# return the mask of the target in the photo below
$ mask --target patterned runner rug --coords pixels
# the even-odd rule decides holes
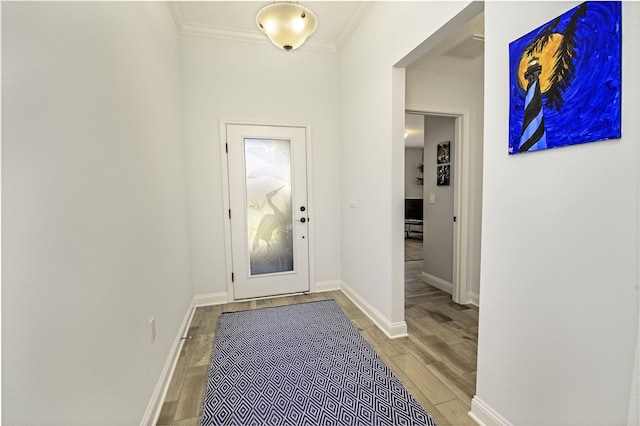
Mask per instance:
[[[333,300],[221,314],[204,401],[202,425],[435,425],[433,419],[411,395],[365,340]]]

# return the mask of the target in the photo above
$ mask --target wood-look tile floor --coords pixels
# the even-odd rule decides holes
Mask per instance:
[[[468,416],[471,399],[475,393],[478,313],[477,308],[457,305],[451,301],[451,296],[422,282],[420,278],[422,261],[405,262],[405,317],[408,327],[409,337],[390,339],[340,291],[290,296],[196,308],[188,334],[190,338],[185,341],[157,423],[159,425],[198,425],[217,325],[220,313],[330,299],[334,299],[388,366],[439,425],[476,425]]]

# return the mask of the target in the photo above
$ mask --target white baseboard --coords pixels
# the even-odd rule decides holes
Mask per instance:
[[[453,284],[434,276],[427,273],[422,271],[421,275],[421,279],[425,282],[437,288],[450,294],[454,293],[453,292]]]
[[[314,286],[312,286],[311,292],[323,292],[330,291],[341,290],[342,281],[338,280],[331,280],[329,281],[324,281],[316,282]]]
[[[195,307],[208,306],[228,303],[232,302],[227,292],[222,292],[220,293],[214,293],[198,295],[194,296],[194,301]],[[342,282],[338,280],[331,281],[316,282],[314,286],[313,285],[310,292],[324,292],[328,291],[341,290],[341,286]],[[280,297],[279,295],[274,297]],[[256,299],[262,299],[261,297]]]
[[[196,295],[194,298],[194,303],[195,307],[215,305],[227,303],[229,302],[228,293],[215,293],[200,295]]]
[[[183,341],[182,337],[186,334],[191,323],[196,307],[193,300],[188,308],[177,335],[172,345],[151,398],[140,424],[142,426],[152,426],[156,425],[165,398],[182,348]]]
[[[476,396],[474,396],[471,402],[471,410],[468,414],[479,426],[511,426],[512,424],[503,417],[496,411],[488,405],[482,400]]]
[[[477,307],[479,307],[479,295],[474,293],[468,292],[467,295],[467,303],[471,304]]]
[[[393,323],[390,322],[371,305],[348,285],[342,281],[341,289],[346,296],[362,311],[391,339],[408,336],[407,325],[405,321]]]

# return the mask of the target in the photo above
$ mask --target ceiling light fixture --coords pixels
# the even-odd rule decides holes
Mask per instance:
[[[306,41],[307,37],[314,33],[318,25],[318,21],[315,15],[311,10],[296,3],[274,3],[265,7],[258,12],[256,19],[257,25],[262,32],[266,34],[274,45],[286,51],[290,51],[299,47]]]

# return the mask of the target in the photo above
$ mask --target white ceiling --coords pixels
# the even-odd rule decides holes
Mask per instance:
[[[408,69],[415,69],[439,73],[472,77],[477,77],[483,75],[484,69],[484,13],[481,13],[472,19],[444,41],[430,50],[421,57],[409,65]],[[453,56],[456,47],[460,45],[469,47],[463,52],[476,57],[471,59],[465,59]],[[483,40],[477,42],[473,42],[478,39]]]
[[[265,1],[261,2],[251,1],[200,1],[190,2],[170,2],[179,31],[184,34],[196,35],[258,43],[268,45],[272,44],[264,34],[260,32],[256,24],[256,16],[259,10],[273,2]],[[300,49],[304,49],[331,52],[338,52],[356,27],[372,3],[363,1],[311,1],[302,4],[313,11],[319,22],[317,30]]]
[[[175,20],[179,30],[182,34],[196,35],[258,43],[267,45],[271,44],[267,37],[259,31],[255,19],[257,12],[272,1],[181,1],[170,3]],[[339,51],[373,3],[369,1],[307,1],[302,4],[312,10],[318,18],[319,24],[317,30],[300,49],[333,52]],[[454,47],[474,35],[484,37],[484,14],[481,14],[462,27],[448,39],[428,52],[407,68],[457,75],[472,76],[482,75],[484,63],[483,58],[483,43],[477,43],[473,48],[479,48],[480,57],[470,60],[453,57],[446,54]]]

